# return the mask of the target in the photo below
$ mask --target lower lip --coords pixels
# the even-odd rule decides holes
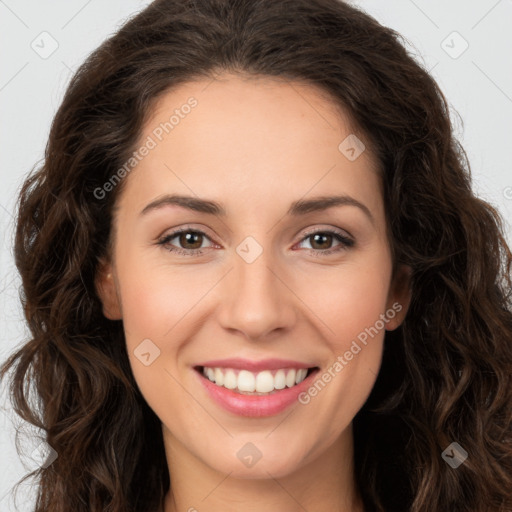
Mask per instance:
[[[285,388],[269,395],[244,395],[214,384],[200,372],[194,370],[206,390],[212,399],[226,410],[235,414],[248,417],[266,417],[276,415],[280,413],[297,401],[300,394],[308,389],[315,375],[316,375],[320,369],[316,368],[300,383],[290,388]]]

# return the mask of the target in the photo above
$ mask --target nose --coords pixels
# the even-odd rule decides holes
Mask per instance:
[[[273,262],[267,255],[271,251],[264,251],[252,264],[235,254],[234,267],[225,280],[224,287],[222,293],[219,317],[221,325],[226,330],[239,333],[252,341],[266,339],[275,332],[282,335],[284,331],[289,330],[295,321],[296,310],[294,306],[297,299],[293,292],[293,286],[287,272]]]

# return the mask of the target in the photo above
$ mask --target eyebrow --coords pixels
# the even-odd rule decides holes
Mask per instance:
[[[287,212],[287,216],[299,216],[314,212],[323,211],[333,207],[346,205],[356,207],[363,211],[373,224],[376,222],[368,207],[359,201],[352,197],[347,195],[337,195],[335,196],[319,196],[309,199],[303,199],[293,202],[290,206]],[[166,206],[173,205],[178,206],[193,211],[222,217],[226,217],[226,211],[221,204],[212,200],[201,199],[196,197],[172,194],[161,196],[150,203],[141,211],[140,215],[146,215],[149,211],[157,210]]]

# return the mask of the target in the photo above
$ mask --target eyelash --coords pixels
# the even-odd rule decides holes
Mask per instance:
[[[354,240],[350,239],[339,232],[331,230],[320,230],[322,229],[308,232],[302,238],[299,243],[316,234],[326,234],[333,235],[335,239],[341,243],[338,247],[332,249],[322,250],[309,249],[310,253],[315,256],[325,256],[345,250],[354,246]],[[157,245],[164,247],[167,251],[179,254],[185,256],[198,256],[204,253],[204,249],[183,249],[175,247],[172,248],[166,247],[172,239],[183,233],[191,233],[203,235],[209,239],[208,235],[202,231],[185,227],[175,231],[159,239]]]

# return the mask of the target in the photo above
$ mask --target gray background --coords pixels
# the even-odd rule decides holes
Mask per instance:
[[[17,192],[24,177],[42,158],[51,121],[73,72],[88,54],[127,19],[150,3],[146,0],[0,0],[0,138],[1,142],[0,163],[0,361],[4,361],[8,354],[26,338],[28,331],[23,322],[18,296],[20,280],[15,271],[12,253],[12,232]],[[510,121],[512,117],[512,0],[358,0],[353,3],[406,37],[410,51],[431,71],[449,101],[457,136],[467,151],[472,166],[474,192],[498,208],[505,220],[508,240],[512,241],[512,162]],[[37,466],[38,433],[28,429],[23,443],[25,455],[20,459],[15,450],[13,421],[18,424],[6,400],[5,385],[2,383],[0,400],[0,511],[15,511],[9,490],[18,479]],[[34,493],[27,485],[20,487],[18,510],[30,511]]]

